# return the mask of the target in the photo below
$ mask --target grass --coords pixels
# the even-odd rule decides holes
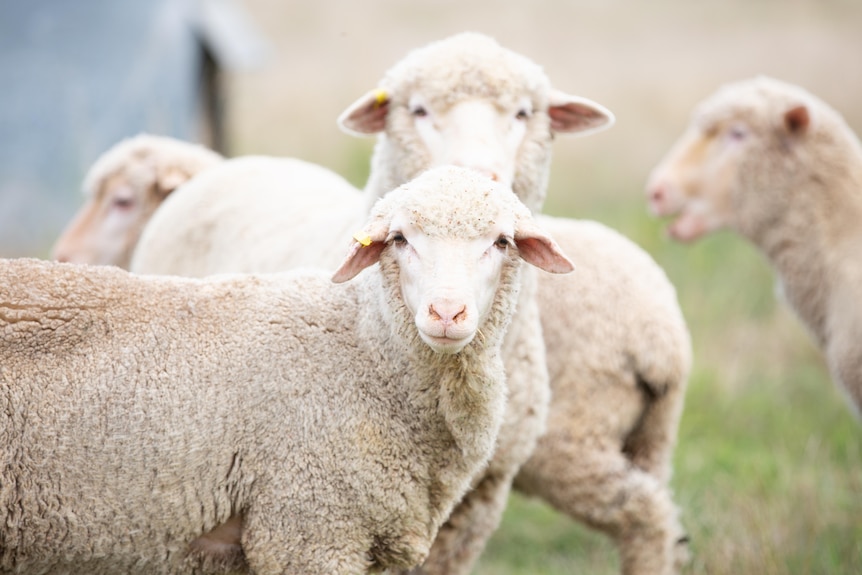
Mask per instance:
[[[862,429],[831,382],[820,355],[794,317],[773,296],[773,275],[759,255],[748,245],[729,234],[718,234],[691,246],[674,245],[662,237],[661,223],[649,219],[635,201],[587,198],[578,213],[617,227],[647,249],[665,269],[676,286],[694,340],[695,360],[675,454],[673,487],[691,537],[693,559],[685,573],[713,575],[746,574],[770,575],[859,574],[862,557]],[[598,575],[618,573],[617,555],[609,540],[556,512],[542,502],[514,494],[503,520],[474,573],[478,575],[550,575],[580,573]],[[548,204],[558,211],[567,209],[552,200]]]

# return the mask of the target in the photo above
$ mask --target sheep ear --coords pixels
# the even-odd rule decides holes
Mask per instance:
[[[386,118],[388,112],[390,100],[385,90],[381,89],[376,89],[368,92],[348,107],[339,117],[337,121],[340,128],[348,134],[359,136],[374,134],[384,131]]]
[[[373,265],[379,261],[380,255],[385,247],[386,229],[379,228],[375,231],[370,233],[365,231],[355,234],[349,251],[344,260],[332,277],[333,283],[342,283],[350,280],[360,273],[364,269]]]
[[[615,121],[614,115],[606,108],[588,99],[567,94],[554,88],[550,95],[548,112],[551,119],[551,131],[562,133],[577,133],[582,135],[606,129],[613,125]]]
[[[787,110],[784,114],[784,125],[791,134],[801,134],[807,129],[810,124],[810,114],[808,108],[804,105],[799,105]]]
[[[542,231],[533,223],[526,224],[522,221],[515,235],[515,241],[521,258],[527,262],[547,272],[563,274],[575,270],[574,265],[562,251],[557,243],[549,236]]]
[[[190,179],[190,175],[181,170],[176,168],[172,168],[161,174],[157,178],[157,186],[159,195],[163,198],[167,196],[171,193],[178,187]]]

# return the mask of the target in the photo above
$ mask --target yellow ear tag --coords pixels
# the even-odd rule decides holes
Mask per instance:
[[[385,104],[388,99],[387,92],[383,89],[377,89],[375,95],[375,108],[378,108]]]
[[[367,234],[363,232],[358,232],[353,235],[353,237],[356,241],[364,247],[368,247],[372,242],[371,237]]]

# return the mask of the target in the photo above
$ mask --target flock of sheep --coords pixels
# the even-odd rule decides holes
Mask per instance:
[[[369,179],[363,191],[325,168],[295,159],[250,156],[228,159],[197,145],[145,134],[119,143],[93,165],[84,183],[86,203],[54,247],[54,263],[28,259],[0,261],[0,443],[0,573],[391,573],[468,574],[495,530],[513,486],[614,539],[624,575],[678,574],[688,559],[688,541],[669,487],[671,461],[692,358],[690,338],[673,287],[659,266],[637,245],[599,223],[542,216],[554,134],[593,132],[610,126],[615,118],[599,104],[555,89],[539,66],[481,34],[466,32],[412,51],[341,115],[338,123],[349,133],[378,135]],[[862,314],[856,305],[862,280],[862,146],[837,113],[800,88],[762,77],[723,88],[698,108],[688,132],[650,176],[646,191],[653,213],[677,217],[670,235],[686,242],[718,228],[732,228],[762,248],[782,280],[784,294],[824,350],[834,377],[858,410],[862,404]]]

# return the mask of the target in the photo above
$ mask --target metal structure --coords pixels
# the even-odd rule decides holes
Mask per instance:
[[[0,0],[0,76],[4,88],[0,92],[0,256],[46,256],[50,245],[80,203],[78,189],[88,166],[106,149],[121,139],[144,131],[198,141],[224,152],[224,72],[260,63],[265,47],[244,13],[228,0],[38,0],[28,1]]]

